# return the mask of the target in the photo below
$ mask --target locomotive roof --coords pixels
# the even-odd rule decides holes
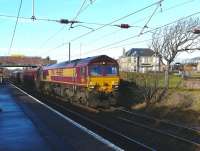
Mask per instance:
[[[113,59],[105,55],[100,55],[98,56],[88,57],[86,58],[73,60],[69,62],[70,61],[67,61],[55,64],[45,66],[44,68],[47,69],[61,68],[68,67],[83,66],[87,65],[98,59],[103,59],[112,61],[113,63],[117,63],[116,60]]]

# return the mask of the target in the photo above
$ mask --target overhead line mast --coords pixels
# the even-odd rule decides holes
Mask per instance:
[[[8,56],[10,54],[12,47],[13,43],[16,30],[18,23],[20,13],[22,5],[22,0],[20,2],[20,3],[19,7],[16,21],[13,33],[10,45],[8,52]]]
[[[33,21],[36,20],[35,13],[35,0],[32,0],[32,17],[31,18]]]

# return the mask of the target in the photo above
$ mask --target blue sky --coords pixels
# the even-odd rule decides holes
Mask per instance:
[[[20,54],[28,56],[40,56],[44,57],[49,56],[53,59],[63,61],[68,59],[68,47],[67,42],[83,34],[92,31],[88,28],[96,29],[101,26],[90,24],[80,24],[89,28],[78,26],[69,30],[69,25],[63,25],[56,22],[40,21],[35,21],[20,19],[17,28],[12,48],[9,54],[9,48],[15,24],[16,18],[0,17],[0,56],[7,55]],[[127,29],[123,29],[113,26],[107,26],[99,30],[77,40],[71,42],[71,52],[72,58],[76,58],[85,57],[102,54],[106,54],[112,57],[116,58],[122,54],[123,48],[127,50],[134,47],[148,47],[150,44],[151,33],[145,34],[120,43],[117,42],[140,33],[141,29],[157,6],[155,5],[141,12],[128,17],[113,24],[117,25],[123,23],[127,23],[133,26],[139,26]],[[89,6],[78,16],[77,20],[82,22],[107,24],[119,18],[149,5],[158,1],[154,0],[125,0],[127,1],[119,0],[97,0],[90,4],[90,0],[87,0],[85,6]],[[164,0],[162,3],[162,7],[157,9],[156,13],[149,22],[148,27],[153,28],[163,25],[196,12],[200,11],[200,0]],[[35,0],[35,15],[38,19],[43,18],[54,19],[58,20],[62,18],[72,20],[81,6],[84,0]],[[20,0],[0,0],[0,15],[8,15],[17,16],[18,7],[19,7]],[[20,16],[23,17],[32,17],[32,0],[23,0]],[[178,58],[191,57],[200,55],[198,52],[193,54],[182,54],[178,56]],[[55,48],[63,43],[67,43],[61,47]],[[116,42],[116,44],[106,47],[105,46]],[[193,17],[199,17],[199,14]],[[150,29],[145,29],[146,31]]]

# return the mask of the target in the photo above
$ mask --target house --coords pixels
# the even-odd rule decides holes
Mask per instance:
[[[200,72],[200,60],[197,65],[197,71]]]
[[[200,72],[200,57],[199,57],[192,58],[193,61],[196,65],[196,71],[199,72]]]
[[[191,66],[190,72],[191,71],[195,72],[194,71],[200,72],[200,57],[195,57],[193,58],[184,60],[183,62],[184,66],[184,70],[188,70],[188,66]]]
[[[123,54],[118,60],[120,71],[131,72],[143,72],[156,71],[160,71],[160,60],[158,56],[156,56],[155,52],[152,50],[148,48],[133,48],[127,51],[128,52],[123,51]]]

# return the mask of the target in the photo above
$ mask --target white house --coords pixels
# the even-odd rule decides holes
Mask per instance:
[[[132,48],[126,52],[124,51],[122,56],[118,59],[119,67],[120,67],[120,71],[137,72],[141,72],[156,71],[160,71],[160,61],[159,57],[155,55],[154,51],[148,48]]]
[[[197,71],[200,72],[200,60],[197,65]]]

